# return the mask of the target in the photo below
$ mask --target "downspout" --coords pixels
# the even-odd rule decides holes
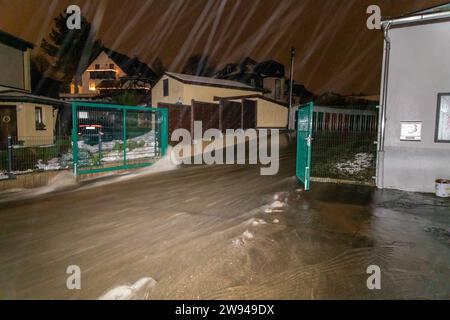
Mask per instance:
[[[384,45],[384,51],[382,76],[381,91],[381,104],[379,110],[379,131],[377,145],[377,161],[376,184],[378,188],[383,188],[384,184],[384,145],[385,137],[386,115],[387,99],[388,89],[389,67],[390,54],[391,42],[389,35],[389,31],[392,24],[389,22],[382,25],[383,29]]]

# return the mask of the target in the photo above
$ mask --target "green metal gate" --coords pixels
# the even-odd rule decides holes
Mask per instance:
[[[72,106],[72,134],[73,166],[75,174],[77,175],[149,166],[166,154],[168,142],[168,122],[167,109],[92,103],[74,102]]]
[[[312,137],[312,128],[313,110],[314,106],[312,101],[310,103],[303,105],[299,106],[297,112],[296,116],[297,122],[296,129],[297,127],[297,140],[296,163],[296,176],[304,185],[305,190],[309,190],[310,188],[311,149]]]

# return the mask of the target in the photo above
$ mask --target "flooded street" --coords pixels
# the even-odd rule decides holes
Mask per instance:
[[[433,196],[355,186],[313,183],[311,192],[304,193],[295,177],[295,149],[287,145],[280,154],[280,170],[277,176],[260,176],[259,166],[230,165],[192,166],[112,183],[84,184],[81,188],[42,195],[28,199],[0,203],[0,299],[96,299],[119,286],[136,284],[128,298],[167,299],[399,299],[434,299],[450,297],[450,202]],[[378,265],[381,269],[381,290],[369,290],[366,285],[368,265]],[[68,265],[78,265],[81,270],[81,290],[67,290]]]

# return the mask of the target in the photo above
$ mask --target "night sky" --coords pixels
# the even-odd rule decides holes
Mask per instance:
[[[378,94],[381,68],[382,48],[382,33],[378,30],[368,30],[366,26],[366,10],[369,5],[375,4],[381,7],[383,16],[396,16],[447,2],[443,0],[271,0],[188,1],[174,0],[83,1],[66,0],[0,0],[0,29],[39,45],[43,37],[47,36],[52,26],[53,18],[64,11],[69,4],[78,4],[87,18],[95,26],[98,36],[107,47],[130,56],[136,55],[140,59],[150,64],[156,57],[160,57],[166,67],[171,71],[180,72],[187,58],[196,53],[208,53],[219,66],[249,56],[258,61],[273,59],[284,63],[288,72],[290,48],[293,44],[297,49],[294,79],[316,93],[333,91],[345,94],[354,93]]]

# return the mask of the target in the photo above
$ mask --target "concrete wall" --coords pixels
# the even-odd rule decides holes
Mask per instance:
[[[421,192],[434,192],[434,183],[436,178],[450,178],[450,143],[435,143],[434,139],[436,124],[437,96],[439,92],[450,92],[450,22],[441,22],[423,25],[398,28],[390,30],[391,46],[386,113],[385,152],[379,155],[378,182],[379,187]],[[400,121],[422,121],[422,140],[417,142],[407,141],[400,141]]]

